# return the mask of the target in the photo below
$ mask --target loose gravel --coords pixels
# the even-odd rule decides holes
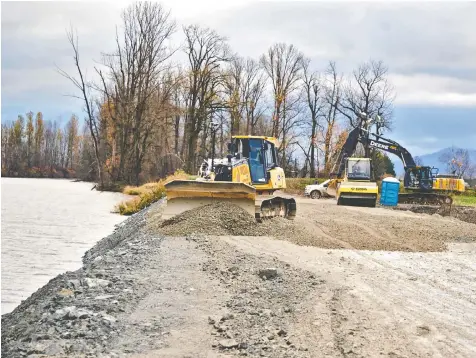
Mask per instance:
[[[187,211],[170,219],[164,221],[154,219],[149,223],[149,228],[153,233],[170,236],[185,236],[195,234],[200,234],[220,236],[226,235],[239,236],[272,236],[280,238],[291,237],[310,237],[313,235],[304,229],[299,227],[291,220],[279,217],[265,220],[261,223],[256,222],[255,218],[238,206],[227,202],[218,202]]]

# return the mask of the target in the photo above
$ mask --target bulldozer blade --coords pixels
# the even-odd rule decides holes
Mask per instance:
[[[166,220],[171,218],[188,210],[209,204],[219,202],[229,202],[242,208],[255,218],[255,202],[256,192],[255,188],[249,185],[242,183],[211,181],[175,180],[165,185],[167,200],[167,205],[162,215],[162,219]]]

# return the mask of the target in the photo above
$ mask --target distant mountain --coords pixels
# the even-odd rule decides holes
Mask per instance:
[[[451,152],[451,146],[440,150],[436,152],[419,156],[422,165],[439,168],[439,173],[446,173],[447,171],[446,165],[440,161],[440,157],[446,153]],[[400,160],[393,156],[391,158],[395,165],[395,169],[398,176],[403,175],[403,167]],[[471,163],[476,164],[476,149],[467,149],[469,153],[470,161]]]

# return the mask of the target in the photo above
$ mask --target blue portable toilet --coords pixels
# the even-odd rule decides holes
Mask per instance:
[[[396,206],[398,203],[398,197],[400,186],[400,181],[397,179],[392,177],[388,177],[382,180],[381,191],[380,204],[386,206]]]

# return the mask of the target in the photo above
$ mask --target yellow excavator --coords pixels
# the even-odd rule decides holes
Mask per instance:
[[[175,180],[165,184],[167,204],[162,216],[163,219],[168,219],[185,211],[219,201],[224,201],[236,204],[255,217],[257,221],[278,216],[293,220],[296,214],[296,202],[292,197],[274,196],[275,191],[286,188],[286,182],[284,171],[277,163],[276,138],[261,136],[233,136],[231,141],[228,145],[228,156],[223,159],[215,159],[213,152],[211,160],[204,161],[199,172],[199,177],[195,180]]]

